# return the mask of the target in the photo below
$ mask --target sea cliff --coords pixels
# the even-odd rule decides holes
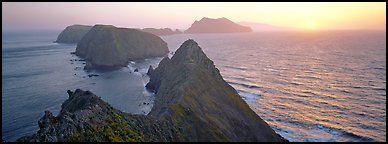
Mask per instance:
[[[67,27],[66,27],[58,36],[56,41],[54,42],[61,43],[73,43],[75,44],[79,42],[83,37],[92,27],[93,26],[79,25],[72,25]]]
[[[86,64],[85,69],[113,69],[121,67],[126,66],[130,60],[135,60],[163,56],[167,55],[169,51],[166,43],[159,37],[155,35],[149,33],[134,29],[126,28],[118,28],[114,26],[110,25],[94,25],[91,29],[77,45],[76,49],[75,54],[86,59]]]

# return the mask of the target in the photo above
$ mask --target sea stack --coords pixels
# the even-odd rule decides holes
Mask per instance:
[[[195,21],[191,26],[191,27],[186,30],[185,33],[233,33],[246,32],[250,32],[253,30],[249,27],[240,25],[231,21],[228,19],[223,17],[223,18],[212,19],[210,18],[204,17],[199,21]]]
[[[176,142],[185,141],[224,141],[241,142],[245,141],[264,142],[286,142],[289,141],[274,132],[266,122],[253,112],[241,97],[237,93],[235,89],[226,83],[213,63],[205,54],[195,41],[191,40],[187,40],[180,47],[170,60],[167,56],[160,62],[158,67],[154,69],[150,67],[149,73],[151,81],[147,84],[147,88],[156,92],[154,105],[151,111],[148,115],[135,115],[124,113],[112,107],[97,96],[90,92],[78,89],[73,92],[68,90],[69,98],[62,105],[62,109],[57,116],[53,116],[51,112],[46,112],[39,122],[40,130],[35,134],[18,139],[18,141],[137,141],[172,141]]]
[[[114,26],[110,25],[94,25],[91,29],[77,45],[76,51],[76,55],[82,57],[86,59],[86,64],[85,69],[112,69],[122,67],[127,65],[128,61],[143,59],[147,58],[158,57],[167,55],[169,51],[166,43],[159,37],[150,33],[140,31],[135,29],[125,28],[118,28]]]
[[[79,42],[83,37],[92,27],[93,26],[79,25],[72,25],[67,27],[58,35],[58,36],[56,41],[54,42],[61,43],[68,43],[75,44]]]

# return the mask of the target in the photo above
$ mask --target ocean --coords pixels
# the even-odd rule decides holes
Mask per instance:
[[[213,61],[223,77],[240,95],[257,114],[263,119],[278,133],[291,141],[362,141],[386,141],[386,31],[322,31],[320,32],[263,32],[216,34],[180,34],[160,37],[168,43],[169,50],[174,52],[186,39],[194,39],[200,46],[209,58]],[[128,66],[114,71],[93,71],[87,72],[83,70],[84,63],[82,59],[70,53],[75,51],[76,44],[61,44],[53,43],[61,30],[47,31],[2,32],[2,138],[7,141],[14,141],[21,136],[33,134],[39,129],[37,122],[44,114],[44,110],[51,110],[55,116],[59,113],[62,103],[68,98],[66,90],[74,90],[78,88],[91,91],[116,108],[125,112],[137,114],[146,114],[151,111],[154,95],[143,88],[149,79],[146,73],[150,64],[155,68],[162,58],[156,58],[139,61],[129,62]],[[89,77],[90,74],[97,74],[97,77]],[[136,68],[140,72],[133,72]]]

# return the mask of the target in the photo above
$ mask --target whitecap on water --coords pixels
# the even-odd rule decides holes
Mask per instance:
[[[255,103],[256,99],[261,96],[260,94],[253,92],[249,92],[240,90],[239,92],[238,90],[238,94],[247,102],[250,103]]]

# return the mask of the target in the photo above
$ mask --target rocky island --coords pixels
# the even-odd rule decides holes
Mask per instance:
[[[224,18],[219,18],[215,19],[204,17],[199,21],[195,21],[191,26],[191,27],[186,30],[185,33],[231,33],[248,32],[252,32],[252,29],[249,27],[240,25],[229,20],[229,19],[222,17]]]
[[[184,32],[182,32],[177,29],[174,32],[172,29],[168,28],[162,28],[158,29],[154,28],[146,28],[142,29],[142,31],[154,34],[155,35],[161,36],[170,35],[178,34],[182,34]]]
[[[59,43],[75,43],[75,44],[79,42],[83,37],[92,27],[93,26],[79,25],[72,25],[67,27],[66,27],[58,36],[56,41],[54,42]]]
[[[30,136],[26,136],[18,139],[19,142],[78,141],[245,141],[286,142],[288,141],[276,133],[271,129],[269,125],[253,112],[241,97],[237,94],[236,90],[224,81],[218,70],[213,63],[204,53],[195,41],[191,40],[187,40],[180,47],[171,59],[165,57],[156,69],[150,68],[148,72],[151,81],[147,84],[147,88],[156,92],[154,106],[148,115],[134,115],[122,112],[112,107],[91,92],[78,89],[74,91],[68,91],[69,98],[62,104],[60,113],[55,117],[51,112],[46,111],[43,117],[38,122],[40,129],[37,133]]]
[[[127,65],[128,61],[163,56],[167,55],[169,51],[166,43],[159,37],[153,34],[134,29],[126,28],[118,28],[114,26],[110,25],[94,25],[91,29],[77,45],[76,49],[75,54],[86,59],[86,64],[85,69],[89,70],[92,69],[112,69],[121,67]]]

